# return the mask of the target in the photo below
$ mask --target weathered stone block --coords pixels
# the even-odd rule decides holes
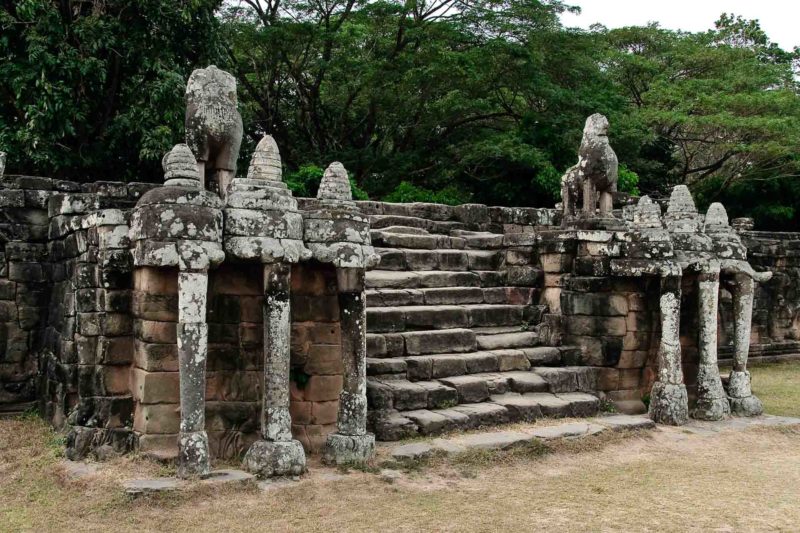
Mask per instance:
[[[555,273],[568,272],[571,268],[573,258],[570,254],[550,253],[540,255],[540,261],[543,271],[547,273]]]
[[[178,370],[177,344],[155,344],[135,339],[134,344],[133,361],[135,366],[144,370],[155,372],[173,372]]]
[[[339,345],[324,344],[315,344],[310,347],[307,361],[304,366],[305,373],[311,375],[336,375],[343,374],[344,368],[342,359],[341,348]]]
[[[174,434],[178,433],[180,425],[180,404],[150,404],[136,403],[134,418],[134,430],[144,434]]]
[[[130,336],[122,337],[102,337],[98,338],[96,363],[106,365],[126,365],[132,362],[133,358],[133,338]]]
[[[315,375],[310,377],[303,391],[303,395],[306,400],[314,402],[338,400],[343,384],[343,377],[340,375]]]
[[[310,420],[311,424],[320,425],[328,425],[335,424],[337,421],[339,405],[339,400],[334,400],[332,401],[323,401],[311,402],[311,416]]]
[[[566,317],[567,330],[571,335],[586,336],[624,336],[627,330],[626,319],[620,316],[609,317],[599,316],[574,315]]]
[[[179,388],[179,372],[148,372],[142,369],[134,368],[131,372],[131,392],[134,400],[144,403],[174,403],[176,404],[180,402]]]

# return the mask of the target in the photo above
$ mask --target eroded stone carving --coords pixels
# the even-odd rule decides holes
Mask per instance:
[[[347,202],[352,201],[352,192],[346,168],[338,161],[330,164],[325,171],[319,187],[317,197],[322,200],[331,200]]]
[[[593,114],[586,120],[577,164],[569,169],[562,178],[562,197],[564,221],[568,225],[578,216],[579,203],[581,206],[583,218],[595,218],[599,207],[599,217],[610,217],[613,206],[613,198],[612,193],[616,192],[618,177],[618,159],[608,140],[608,120],[602,114]]]
[[[372,247],[369,232],[369,219],[358,211],[353,200],[346,169],[339,162],[334,162],[326,169],[318,192],[319,208],[304,213],[304,239],[314,258],[320,262],[331,263],[338,268],[371,268],[376,265],[380,259]]]
[[[749,351],[752,322],[752,314],[755,282],[764,283],[772,279],[772,272],[756,272],[747,261],[747,252],[740,238],[729,225],[727,212],[722,204],[714,203],[709,208],[705,222],[705,232],[711,238],[714,255],[719,259],[723,283],[733,296],[734,310],[734,365],[729,378],[728,393],[732,413],[738,416],[758,416],[764,411],[760,400],[751,393],[750,374],[746,368]]]
[[[178,321],[176,328],[178,367],[180,378],[180,424],[178,440],[178,476],[184,478],[207,475],[210,471],[210,456],[208,436],[205,429],[206,364],[208,347],[208,327],[206,320],[208,269],[222,262],[225,255],[222,249],[222,203],[216,195],[201,188],[200,176],[192,152],[186,144],[178,144],[163,157],[162,163],[165,175],[165,186],[147,192],[138,201],[131,217],[130,239],[134,246],[134,265],[138,267],[178,267]]]
[[[193,71],[188,81],[186,92],[186,117],[185,121],[186,141],[197,159],[201,183],[205,184],[205,171],[211,170],[218,193],[224,197],[227,193],[227,188],[236,173],[236,162],[238,157],[243,131],[242,120],[237,108],[236,80],[232,75],[212,65],[206,68]]]

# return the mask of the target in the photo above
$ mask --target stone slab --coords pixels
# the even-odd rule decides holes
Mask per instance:
[[[651,430],[655,425],[643,423],[642,417],[628,417],[624,415],[595,418],[584,422],[574,422],[551,426],[515,431],[508,430],[483,432],[457,436],[450,438],[438,438],[428,442],[413,442],[390,447],[390,455],[397,460],[416,460],[435,453],[456,454],[471,450],[490,450],[507,449],[527,442],[583,438],[595,435],[621,427],[640,427]],[[773,424],[790,422],[782,421],[772,421]],[[800,423],[800,419],[793,419],[796,423]]]
[[[655,423],[649,418],[645,416],[613,415],[596,419],[596,422],[614,431],[628,430],[649,429],[655,428]]]
[[[183,484],[182,481],[176,478],[156,478],[154,479],[137,479],[124,481],[123,486],[125,493],[132,496],[136,496],[145,494],[169,492],[180,489]]]

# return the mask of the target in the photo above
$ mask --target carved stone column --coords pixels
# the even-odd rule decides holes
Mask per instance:
[[[734,308],[735,329],[734,346],[734,364],[730,375],[728,392],[732,414],[739,416],[756,416],[763,413],[763,406],[760,400],[752,394],[750,374],[746,368],[749,351],[754,291],[754,281],[751,276],[743,273],[737,273],[731,286]]]
[[[340,312],[340,324],[342,335],[342,353],[344,372],[343,389],[340,395],[337,432],[328,436],[324,456],[325,462],[338,464],[350,462],[363,462],[374,456],[375,436],[367,432],[366,359],[366,315],[365,272],[364,268],[337,268],[338,296]]]
[[[205,400],[208,327],[206,323],[206,312],[208,277],[207,271],[180,271],[179,276],[179,321],[177,325],[177,343],[179,364],[180,408],[181,412],[180,423],[178,469],[178,477],[184,478],[207,475],[210,471],[210,464],[208,438],[205,428]]]
[[[681,293],[680,285],[681,281],[680,276],[668,276],[661,279],[660,311],[661,315],[661,337],[658,355],[658,378],[652,388],[649,409],[649,415],[655,422],[670,425],[683,425],[688,419],[688,397],[686,388],[683,382],[683,375],[681,365],[681,351],[679,333]]]
[[[244,465],[247,470],[263,477],[302,474],[306,468],[306,458],[302,444],[292,438],[289,389],[290,367],[290,331],[291,325],[290,302],[290,265],[285,262],[264,265],[264,385],[261,415],[261,439],[253,444],[245,455]]]
[[[717,357],[717,324],[719,281],[719,264],[710,266],[707,272],[701,273],[698,280],[699,304],[698,308],[700,325],[699,330],[699,367],[697,381],[697,404],[692,413],[693,418],[705,420],[721,420],[730,414],[730,406],[721,381]]]
[[[234,177],[227,189],[225,216],[225,248],[231,257],[246,261],[258,260],[263,266],[264,377],[261,416],[261,439],[252,444],[244,457],[243,467],[261,477],[298,475],[306,471],[306,458],[301,442],[292,439],[289,390],[290,372],[290,282],[291,264],[310,258],[311,254],[303,245],[303,218],[297,209],[297,202],[281,178],[281,161],[277,145],[271,136],[264,136],[255,149],[246,179]]]
[[[165,187],[155,188],[142,195],[132,213],[130,231],[135,267],[166,268],[178,270],[178,322],[176,326],[179,376],[180,420],[178,442],[178,476],[182,478],[207,475],[210,469],[209,445],[205,427],[205,400],[208,327],[206,321],[208,270],[220,264],[226,258],[222,248],[222,202],[216,195],[201,189],[195,159],[187,145],[178,144],[162,159],[165,175]]]

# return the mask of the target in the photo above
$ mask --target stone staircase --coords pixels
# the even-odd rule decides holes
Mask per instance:
[[[530,421],[543,417],[592,416],[599,411],[595,371],[592,367],[562,366],[563,361],[577,361],[577,348],[541,346],[539,328],[547,307],[539,304],[543,274],[532,258],[513,258],[524,249],[514,246],[521,237],[486,231],[470,231],[463,222],[398,215],[370,214],[372,242],[382,259],[378,267],[367,273],[367,386],[372,428],[380,440],[396,440],[420,434],[427,435],[518,421]]]

